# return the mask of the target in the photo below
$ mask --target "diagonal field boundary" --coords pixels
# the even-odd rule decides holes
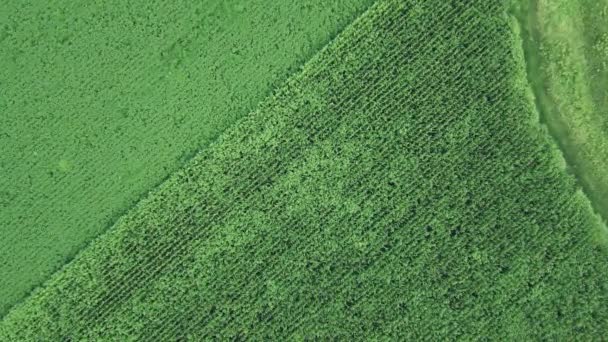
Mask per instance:
[[[589,233],[600,224],[575,182],[559,163],[551,138],[533,121],[537,114],[529,92],[520,42],[504,1],[409,1],[385,0],[377,2],[258,108],[197,156],[108,231],[0,323],[0,338],[12,340],[44,339],[167,340],[244,339],[269,340],[332,339],[355,340],[386,339],[402,340],[487,339],[595,339],[606,330],[608,255]]]
[[[0,317],[4,316],[9,308],[46,280],[90,241],[109,228],[135,204],[185,164],[199,148],[206,146],[224,130],[249,112],[371,4],[373,0],[328,1],[320,0],[286,1],[250,0],[178,0],[170,2],[155,0],[129,2],[113,1],[98,2],[59,0],[50,4],[38,2],[4,4],[0,17],[0,167]]]

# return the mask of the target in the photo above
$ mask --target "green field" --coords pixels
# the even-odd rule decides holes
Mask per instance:
[[[549,131],[559,145],[567,162],[570,172],[576,176],[593,203],[595,210],[608,220],[608,8],[608,0],[527,0],[520,3],[519,15],[523,28],[530,77],[535,93],[542,122],[547,125]]]
[[[21,304],[14,307],[0,324],[0,340],[172,340],[176,339],[333,340],[601,340],[608,329],[608,252],[605,227],[569,167],[570,153],[561,153],[562,135],[555,133],[537,91],[537,78],[549,75],[545,55],[531,60],[525,20],[517,19],[508,0],[379,0],[261,103],[160,185]]]
[[[371,0],[320,1],[213,0],[209,1],[141,1],[134,3],[119,1],[92,2],[80,1],[23,1],[2,3],[0,15],[0,316],[70,259],[93,238],[108,228],[132,206],[239,118],[248,113],[277,86],[371,4]]]

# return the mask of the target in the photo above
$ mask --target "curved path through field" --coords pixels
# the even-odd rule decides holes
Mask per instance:
[[[569,171],[575,175],[584,191],[591,201],[595,211],[603,217],[605,223],[608,218],[608,0],[528,0],[520,1],[515,11],[520,23],[527,64],[528,78],[534,93],[541,123],[545,124],[563,153]]]

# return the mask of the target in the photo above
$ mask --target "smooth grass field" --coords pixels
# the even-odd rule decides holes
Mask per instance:
[[[542,122],[546,125],[563,153],[571,173],[575,175],[585,190],[586,195],[591,199],[595,209],[608,223],[608,0],[529,0],[520,2],[519,15],[525,34],[526,57],[529,62],[529,72]]]
[[[281,82],[371,4],[372,0],[325,1],[317,0],[293,1],[237,0],[177,1],[153,1],[134,2],[34,1],[4,2],[0,11],[0,317],[14,304],[47,278],[93,238],[108,228],[135,203],[238,119],[249,112]]]
[[[599,340],[608,332],[608,247],[595,238],[602,224],[572,176],[566,170],[554,140],[541,125],[528,80],[522,42],[515,18],[508,15],[508,3],[500,0],[445,1],[441,0],[384,0],[378,2],[277,91],[208,148],[203,150],[50,280],[48,284],[10,312],[0,324],[0,339],[9,340],[231,339],[285,340],[306,338],[357,340],[388,339]]]

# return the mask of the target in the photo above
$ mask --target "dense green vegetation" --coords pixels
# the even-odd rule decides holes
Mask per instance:
[[[608,8],[608,0],[526,0],[520,2],[519,16],[523,27],[526,44],[526,56],[529,63],[529,72],[542,120],[547,126],[563,152],[571,172],[577,177],[592,201],[597,212],[603,215],[604,219],[608,219]]]
[[[257,104],[341,30],[371,4],[371,0],[325,1],[321,0],[291,1],[241,0],[104,2],[62,1],[11,1],[2,3],[0,11],[0,317],[13,304],[46,279],[91,239],[109,227],[130,207],[236,120],[254,109]]]
[[[507,14],[509,3],[499,0],[380,0],[268,99],[161,185],[25,302],[15,307],[0,324],[0,340],[106,339],[243,338],[274,340],[310,338],[433,340],[481,338],[491,340],[592,340],[601,338],[608,329],[608,256],[605,245],[595,238],[602,227],[575,181],[565,170],[559,150],[540,124],[526,76],[524,57],[516,20]]]

